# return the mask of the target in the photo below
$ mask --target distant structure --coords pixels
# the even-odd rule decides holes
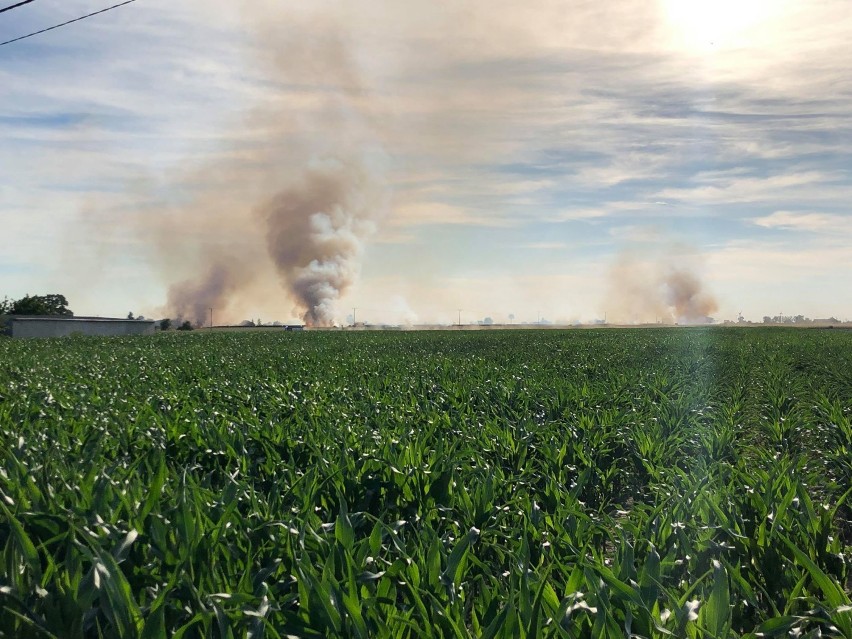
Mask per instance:
[[[155,320],[148,320],[88,317],[34,316],[14,316],[10,318],[12,338],[38,338],[61,337],[73,335],[112,336],[147,335],[153,334],[155,329]]]

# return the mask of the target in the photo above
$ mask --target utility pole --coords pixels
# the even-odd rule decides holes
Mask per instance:
[[[461,318],[460,314],[462,309],[458,309],[458,325],[461,326]]]
[[[213,326],[213,308],[209,308],[210,314],[210,327],[212,330]]]
[[[355,307],[353,307],[353,315],[352,313],[353,321],[353,328],[356,324],[356,314],[357,308]]]

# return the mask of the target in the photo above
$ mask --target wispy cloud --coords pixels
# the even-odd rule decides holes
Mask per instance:
[[[520,244],[520,248],[525,249],[541,251],[547,251],[564,250],[569,246],[564,242],[531,242],[529,243]]]
[[[773,229],[775,228],[818,233],[847,234],[852,233],[852,225],[848,216],[837,214],[810,212],[782,211],[776,211],[769,215],[752,219],[753,223],[761,227]]]
[[[814,170],[789,170],[783,173],[765,176],[742,176],[735,173],[702,173],[695,175],[692,182],[696,185],[682,188],[669,188],[659,191],[655,196],[665,200],[670,200],[694,204],[772,203],[787,200],[823,200],[838,199],[852,192],[847,176],[838,171],[830,173]]]
[[[16,273],[9,294],[53,287],[44,270],[73,272],[87,253],[135,268],[134,282],[151,298],[164,291],[178,264],[190,270],[194,258],[231,241],[250,254],[265,251],[252,225],[263,198],[303,168],[306,147],[323,156],[364,147],[382,165],[388,194],[387,215],[376,214],[373,259],[442,238],[433,250],[446,263],[488,261],[498,245],[560,254],[557,268],[577,268],[563,245],[583,245],[603,255],[657,224],[707,250],[784,232],[805,231],[824,244],[843,234],[852,197],[852,79],[846,66],[852,57],[851,20],[846,0],[765,3],[765,15],[712,22],[677,13],[667,1],[618,0],[615,4],[544,0],[534,3],[463,0],[448,5],[372,0],[346,6],[329,0],[306,3],[149,0],[0,50],[0,183],[4,234]],[[86,0],[69,0],[56,6],[33,3],[0,24],[0,35],[11,37],[88,11]],[[104,278],[103,295],[126,313],[134,285]],[[312,57],[297,45],[308,31],[329,55]],[[344,136],[329,134],[334,118],[359,120]],[[168,239],[167,256],[145,249],[153,237]],[[413,263],[401,269],[414,282],[427,276]],[[807,257],[817,257],[819,246],[808,246]],[[752,249],[765,256],[766,245],[749,245]],[[806,270],[818,284],[819,267]]]
[[[444,225],[484,226],[491,227],[512,225],[511,219],[472,212],[462,206],[438,202],[421,201],[402,204],[393,207],[389,220],[390,225],[400,227]]]

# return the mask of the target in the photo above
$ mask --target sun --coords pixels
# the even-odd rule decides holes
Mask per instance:
[[[668,29],[672,42],[680,48],[697,52],[744,47],[755,43],[756,38],[763,39],[765,26],[773,19],[778,16],[783,0],[659,0],[665,23]]]

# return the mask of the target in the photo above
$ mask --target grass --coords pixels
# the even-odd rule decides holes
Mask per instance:
[[[0,637],[625,637],[852,637],[850,488],[852,484],[852,334],[845,331],[711,329],[345,333],[168,334],[149,338],[0,341]]]

